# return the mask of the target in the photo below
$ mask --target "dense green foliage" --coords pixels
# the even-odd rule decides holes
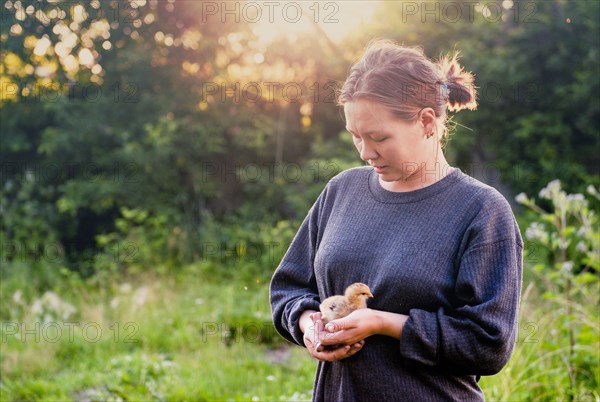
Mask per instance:
[[[222,221],[235,216],[240,225],[301,219],[328,178],[343,169],[360,163],[350,143],[343,140],[343,121],[334,101],[334,84],[341,84],[348,67],[368,40],[376,36],[394,38],[407,45],[421,45],[432,58],[455,49],[460,50],[465,68],[474,71],[479,89],[479,110],[456,115],[457,128],[448,145],[448,158],[467,172],[495,186],[510,197],[558,178],[573,191],[582,191],[586,184],[598,183],[599,111],[597,66],[600,53],[598,30],[599,5],[592,1],[515,2],[509,10],[503,2],[489,2],[487,11],[479,6],[432,2],[413,9],[408,3],[383,2],[373,18],[374,24],[354,32],[340,44],[316,39],[324,35],[319,30],[298,38],[293,45],[284,37],[267,46],[256,40],[250,22],[207,17],[201,2],[80,2],[56,3],[42,9],[49,14],[45,19],[23,11],[39,3],[24,1],[3,9],[1,75],[3,90],[1,115],[2,201],[2,257],[11,260],[46,254],[43,248],[57,247],[69,267],[88,274],[97,268],[83,263],[121,234],[117,221],[124,219],[123,208],[136,210],[161,223],[154,250],[176,265],[198,259],[198,243],[220,235],[207,232],[204,219]],[[65,15],[54,16],[51,10],[66,10]]]
[[[252,21],[208,15],[205,1],[51,1],[13,0],[0,4],[0,313],[1,327],[0,400],[80,399],[99,400],[182,399],[309,399],[314,363],[298,350],[290,351],[273,331],[267,304],[268,280],[313,201],[331,177],[343,169],[361,164],[334,99],[349,67],[370,39],[383,36],[411,46],[422,46],[431,59],[459,49],[464,68],[475,73],[479,94],[478,111],[458,113],[449,124],[456,126],[445,149],[450,163],[501,190],[512,203],[517,192],[530,195],[550,182],[537,203],[523,195],[515,206],[525,241],[525,281],[519,338],[513,359],[501,374],[481,381],[491,400],[599,399],[597,351],[600,347],[598,321],[598,208],[600,129],[600,2],[583,0],[451,2],[381,1],[371,21],[335,43],[318,26],[293,39],[281,36],[268,45],[257,38]],[[74,339],[25,343],[12,324],[31,326],[66,321],[99,324],[105,336],[96,344],[77,328]],[[557,182],[568,192],[589,193],[587,199],[557,190]],[[124,342],[133,331],[137,342]]]

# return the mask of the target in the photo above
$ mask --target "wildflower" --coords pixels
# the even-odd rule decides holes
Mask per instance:
[[[572,272],[573,267],[574,265],[572,261],[565,261],[562,268],[563,272],[569,273]]]
[[[526,238],[530,240],[538,240],[545,244],[548,240],[548,235],[545,225],[537,222],[533,222],[526,230]]]
[[[588,252],[588,248],[586,243],[583,241],[579,241],[576,246],[576,250],[582,253],[586,253]]]
[[[60,309],[61,301],[60,297],[55,293],[50,291],[46,291],[42,297],[42,302],[46,304],[49,309],[56,310]]]
[[[124,283],[119,286],[119,291],[122,293],[128,293],[131,291],[132,287],[130,283]]]
[[[559,179],[555,179],[550,182],[541,190],[540,189],[539,196],[541,198],[545,198],[550,200],[560,191],[561,187],[560,181]]]
[[[22,292],[21,290],[17,290],[13,295],[13,301],[17,304],[22,304]]]
[[[42,297],[40,301],[42,305],[42,307],[46,306],[46,309],[65,320],[69,319],[77,310],[73,305],[62,300],[55,292],[47,291]]]
[[[149,294],[149,288],[145,286],[143,286],[137,290],[134,296],[133,304],[137,307],[144,305]]]
[[[524,192],[522,192],[516,196],[515,199],[519,204],[527,205],[529,202],[529,200],[527,196]]]
[[[42,302],[40,299],[36,299],[32,305],[30,309],[31,313],[35,316],[38,316],[42,314],[43,310]]]
[[[566,200],[570,210],[576,211],[580,211],[581,210],[587,206],[587,201],[582,194],[576,193],[578,194],[571,194],[567,195]]]
[[[563,191],[559,191],[553,194],[553,202],[556,210],[559,211],[566,211],[568,205],[567,202],[567,196],[565,192]]]
[[[113,309],[117,309],[116,308],[119,304],[120,303],[120,299],[118,297],[114,297],[111,301],[110,303],[110,307]]]
[[[585,199],[583,195],[579,193],[575,193],[577,194],[569,194],[567,197],[568,200],[573,201],[585,201]]]

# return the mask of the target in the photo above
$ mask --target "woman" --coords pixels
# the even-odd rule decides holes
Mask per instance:
[[[347,128],[362,159],[370,165],[343,171],[331,180],[313,205],[271,280],[271,304],[275,328],[285,339],[305,347],[319,361],[313,394],[315,401],[485,400],[478,383],[479,376],[497,374],[510,358],[515,340],[522,271],[522,238],[509,204],[499,192],[448,165],[442,150],[447,108],[452,111],[476,107],[472,75],[461,68],[456,57],[434,64],[418,49],[402,47],[388,41],[371,42],[361,60],[353,66],[338,99],[344,110]],[[368,284],[374,296],[367,307],[330,322],[324,329],[319,311],[319,302],[332,295],[343,294],[345,288],[356,281]]]

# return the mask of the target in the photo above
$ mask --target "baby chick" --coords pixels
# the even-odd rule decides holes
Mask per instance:
[[[347,316],[354,310],[365,308],[367,307],[366,302],[367,298],[372,298],[373,296],[368,286],[363,283],[354,283],[346,288],[344,296],[338,295],[327,298],[320,305],[320,309],[322,316],[322,321],[324,325],[333,320]]]

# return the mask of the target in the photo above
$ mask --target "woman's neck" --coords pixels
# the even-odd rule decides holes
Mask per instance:
[[[443,156],[436,161],[438,162],[423,163],[407,178],[394,181],[384,181],[379,176],[379,183],[386,190],[394,192],[405,192],[417,190],[433,184],[442,179],[456,169],[450,166]]]

